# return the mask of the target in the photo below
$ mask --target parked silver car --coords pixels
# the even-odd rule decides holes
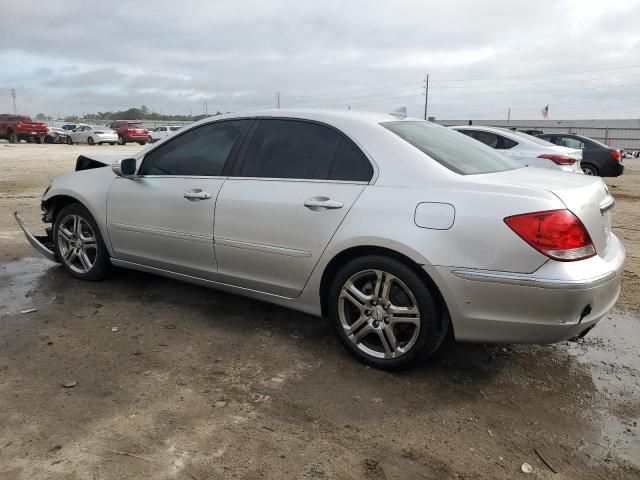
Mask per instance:
[[[67,144],[71,145],[75,143],[86,143],[89,145],[109,143],[109,144],[114,145],[118,142],[118,136],[116,132],[110,128],[102,125],[80,125],[72,131],[68,132],[67,140]]]
[[[625,250],[610,228],[614,201],[600,178],[524,167],[468,137],[429,122],[383,114],[346,112],[279,110],[240,115],[225,115],[202,120],[151,146],[132,158],[78,157],[76,171],[56,178],[41,199],[45,222],[52,224],[47,236],[34,237],[15,214],[32,245],[52,260],[60,261],[73,277],[90,280],[103,279],[112,265],[145,271],[241,294],[329,318],[347,349],[366,363],[383,368],[398,368],[436,351],[448,331],[463,341],[547,343],[584,335],[612,308],[619,294]]]
[[[499,127],[481,126],[456,126],[451,128],[479,141],[499,151],[510,158],[526,166],[559,170],[577,173],[583,173],[580,166],[583,154],[581,149],[559,146],[542,139],[523,132]]]

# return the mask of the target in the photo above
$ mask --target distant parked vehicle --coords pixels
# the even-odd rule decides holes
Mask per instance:
[[[559,170],[576,173],[581,173],[580,164],[582,157],[582,150],[575,148],[567,148],[555,145],[540,138],[521,132],[498,127],[478,126],[456,126],[452,128],[497,150],[516,161],[526,166]]]
[[[544,132],[540,130],[536,129],[519,128],[515,129],[513,129],[519,132],[525,133],[529,135],[536,136],[542,135]]]
[[[78,127],[73,131],[68,133],[67,144],[71,145],[74,143],[86,143],[89,145],[109,143],[109,144],[114,145],[118,142],[118,136],[115,131],[105,126],[99,125],[83,125]]]
[[[149,139],[149,131],[139,122],[118,121],[114,121],[106,125],[106,126],[116,131],[118,138],[118,142],[120,145],[124,145],[129,142],[135,142],[141,145],[145,145]]]
[[[0,114],[0,139],[5,138],[11,143],[17,143],[23,140],[29,142],[34,141],[42,144],[47,133],[47,127],[45,123],[32,121],[30,117],[24,115],[4,114]]]
[[[69,131],[61,128],[51,127],[47,127],[47,133],[44,139],[44,143],[52,144],[57,143],[66,143],[67,141]]]
[[[557,145],[572,148],[578,148],[582,150],[583,154],[583,158],[581,164],[581,168],[586,175],[594,175],[604,177],[617,177],[623,173],[622,156],[619,151],[593,139],[579,135],[563,133],[551,133],[544,134],[539,137]]]
[[[65,123],[67,124],[63,124],[60,128],[64,130],[71,131],[75,130],[81,124],[69,123]]]
[[[174,132],[179,130],[182,127],[180,126],[163,125],[165,126],[160,126],[153,129],[149,131],[148,139],[151,144],[162,139],[168,136]]]

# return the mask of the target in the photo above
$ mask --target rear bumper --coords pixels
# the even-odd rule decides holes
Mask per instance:
[[[442,291],[450,311],[456,340],[492,343],[554,343],[584,334],[606,315],[617,301],[620,291],[620,281],[625,255],[624,247],[617,237],[612,236],[605,258],[595,257],[577,262],[561,262],[549,261],[532,274],[519,274],[473,270],[445,267],[437,267],[445,286]]]
[[[14,212],[14,216],[18,224],[23,231],[30,244],[40,253],[50,260],[56,262],[58,262],[55,252],[53,250],[53,242],[50,229],[47,230],[47,236],[35,236],[29,231],[23,221],[20,217],[18,212]]]
[[[142,141],[147,142],[148,140],[148,135],[144,134],[140,134],[142,135],[122,135],[125,141],[134,142],[140,142]]]
[[[608,162],[606,166],[602,168],[600,172],[599,172],[601,177],[616,177],[622,175],[624,171],[624,165],[621,163],[613,161]]]

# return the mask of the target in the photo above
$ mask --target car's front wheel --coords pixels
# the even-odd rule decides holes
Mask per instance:
[[[74,203],[63,208],[56,217],[53,229],[53,235],[57,257],[68,271],[75,277],[87,280],[101,280],[107,275],[110,267],[109,255],[95,221],[87,209],[78,203]]]
[[[423,280],[411,268],[394,258],[372,255],[353,260],[344,266],[334,278],[328,294],[328,313],[334,323],[341,341],[352,354],[367,364],[384,369],[404,368],[419,358],[425,358],[435,352],[446,335],[448,322],[438,310],[431,292]]]
[[[88,137],[87,141],[88,145],[94,145],[95,143],[94,139],[92,137]]]
[[[119,135],[118,138],[118,144],[121,145],[125,145],[126,143],[123,137]]]
[[[593,166],[589,164],[581,164],[581,168],[584,174],[590,176],[598,176],[598,172],[596,168]]]
[[[66,143],[69,145],[73,145],[73,141],[71,137],[69,135],[66,140]]]

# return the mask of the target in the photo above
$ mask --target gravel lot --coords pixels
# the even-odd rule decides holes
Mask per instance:
[[[580,343],[545,346],[495,346],[448,343],[434,361],[409,372],[392,374],[367,368],[348,357],[325,321],[267,304],[147,274],[118,270],[107,282],[87,283],[71,279],[60,267],[37,256],[13,221],[12,212],[18,209],[33,227],[40,228],[39,197],[52,178],[73,169],[78,153],[132,153],[142,148],[137,145],[122,146],[12,145],[0,141],[0,479],[286,479],[541,478],[567,479],[640,478],[640,215],[640,160],[626,160],[627,170],[622,178],[606,180],[617,200],[613,229],[624,240],[628,255],[621,298],[614,312]],[[520,472],[525,461],[534,467],[530,475]]]

